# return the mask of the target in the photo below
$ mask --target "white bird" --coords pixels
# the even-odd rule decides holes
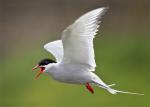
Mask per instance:
[[[142,95],[144,94],[126,92],[122,91],[113,89],[110,87],[114,85],[115,84],[109,85],[108,85],[101,80],[94,72],[96,67],[95,58],[93,46],[93,40],[99,27],[100,21],[101,16],[105,13],[107,9],[106,7],[102,7],[91,11],[85,14],[80,17],[72,24],[65,29],[62,34],[61,40],[57,40],[46,44],[44,47],[47,51],[51,53],[56,59],[56,61],[49,59],[44,59],[38,63],[38,65],[33,68],[33,70],[37,68],[41,69],[38,73],[35,79],[36,79],[44,72],[51,76],[54,79],[61,82],[85,85],[88,90],[92,93],[94,93],[94,91],[91,85],[92,84],[94,84],[101,88],[105,89],[112,94],[123,93]]]

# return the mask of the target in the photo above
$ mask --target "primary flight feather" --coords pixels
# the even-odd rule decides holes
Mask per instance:
[[[46,44],[44,47],[47,51],[51,53],[56,59],[56,61],[49,59],[44,59],[39,62],[33,69],[40,68],[40,70],[37,75],[36,80],[40,75],[40,74],[44,72],[51,76],[54,79],[61,82],[77,84],[81,84],[85,85],[88,90],[92,93],[94,93],[94,91],[91,85],[92,84],[94,84],[104,89],[105,89],[112,94],[123,93],[142,95],[144,94],[126,92],[122,91],[113,89],[110,87],[114,85],[115,84],[109,85],[108,85],[101,80],[95,73],[90,71],[95,71],[95,67],[96,67],[94,51],[93,44],[93,40],[100,25],[99,25],[101,21],[100,20],[101,16],[104,14],[107,9],[106,7],[102,7],[91,11],[85,14],[80,17],[72,24],[67,27],[63,32],[61,38],[61,40],[57,40]]]

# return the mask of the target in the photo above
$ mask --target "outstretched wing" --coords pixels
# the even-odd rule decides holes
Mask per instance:
[[[63,57],[63,52],[64,54],[63,49],[62,41],[61,40],[58,40],[51,42],[44,45],[44,48],[49,52],[55,57],[57,62],[60,62],[61,61]]]
[[[95,59],[94,51],[93,46],[93,38],[95,37],[96,33],[98,30],[99,25],[97,25],[101,22],[99,20],[104,13],[106,9],[107,8],[99,8],[94,10],[93,10],[87,13],[80,17],[71,25],[67,27],[64,31],[62,35],[62,41],[64,49],[63,63],[77,63],[81,64],[88,69],[92,71],[94,71],[96,66]]]

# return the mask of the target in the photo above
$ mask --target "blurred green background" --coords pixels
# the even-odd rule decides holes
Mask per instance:
[[[1,7],[0,12],[1,21],[0,28],[1,29],[0,38],[0,107],[85,107],[83,106],[90,107],[150,107],[150,34],[150,0],[0,0]],[[107,84],[116,83],[115,89],[125,90],[126,91],[144,93],[144,96],[129,95],[125,94],[112,95],[100,88],[94,86],[95,92],[94,96],[86,90],[84,86],[73,85],[69,84],[60,83],[51,79],[47,75],[43,75],[36,81],[33,80],[36,73],[32,71],[32,67],[34,67],[38,61],[46,57],[54,58],[42,48],[45,43],[61,38],[60,37],[62,31],[77,18],[87,11],[103,6],[109,6],[109,9],[102,19],[101,27],[94,41],[95,50],[97,67],[96,72]]]

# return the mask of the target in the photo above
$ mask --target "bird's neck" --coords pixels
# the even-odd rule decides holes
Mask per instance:
[[[54,72],[57,65],[57,63],[52,63],[48,64],[45,70],[46,73],[50,73]]]

